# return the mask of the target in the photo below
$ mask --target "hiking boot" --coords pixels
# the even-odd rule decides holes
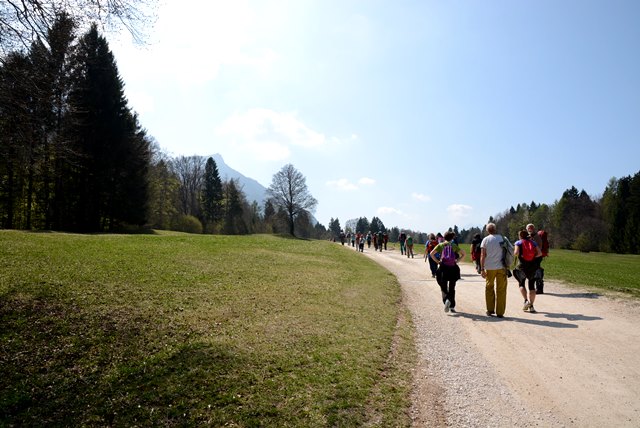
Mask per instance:
[[[449,300],[447,300],[445,301],[444,312],[449,312],[451,303]]]
[[[533,306],[533,305],[530,304],[529,307],[529,312],[532,313],[537,313],[537,312]]]
[[[526,300],[524,302],[523,311],[525,311],[525,312],[529,310],[532,306],[529,302],[530,301]]]

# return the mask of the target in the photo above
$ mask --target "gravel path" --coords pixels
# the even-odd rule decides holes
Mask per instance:
[[[468,263],[461,263],[462,279],[457,286],[457,313],[444,313],[440,291],[421,255],[409,259],[395,251],[376,252],[365,249],[364,256],[368,256],[395,274],[401,284],[405,303],[412,313],[420,361],[415,373],[414,405],[412,411],[414,426],[491,427],[604,427],[640,427],[640,306],[637,302],[593,294],[558,283],[546,281],[544,295],[538,296],[536,303],[537,314],[522,312],[522,300],[515,281],[509,280],[507,310],[504,319],[484,316],[484,281]]]

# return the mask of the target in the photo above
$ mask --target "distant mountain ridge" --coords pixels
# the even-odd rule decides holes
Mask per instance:
[[[242,187],[242,189],[246,196],[247,202],[250,204],[256,201],[261,209],[264,209],[264,203],[267,198],[267,189],[256,180],[245,176],[227,165],[220,154],[210,155],[216,163],[219,175],[222,181],[233,179],[237,180]],[[311,224],[315,225],[319,222],[312,213],[311,216]]]
[[[242,187],[242,189],[246,196],[248,203],[251,204],[255,200],[262,209],[267,196],[267,189],[256,180],[245,176],[241,173],[230,167],[226,164],[220,154],[210,155],[216,163],[220,178],[223,181],[231,179],[237,180]]]

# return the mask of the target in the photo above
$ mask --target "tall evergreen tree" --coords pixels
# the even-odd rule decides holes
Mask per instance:
[[[67,96],[70,90],[70,82],[71,62],[76,25],[72,18],[65,13],[60,13],[47,33],[47,49],[42,49],[43,54],[39,59],[40,64],[36,67],[46,71],[44,80],[39,84],[43,106],[40,114],[43,121],[42,162],[40,192],[38,196],[38,204],[42,211],[45,229],[58,228],[60,221],[59,208],[66,192],[63,187],[67,174],[65,165],[68,161],[68,152],[65,139],[61,137],[63,118],[68,111]]]
[[[202,204],[203,216],[206,222],[207,223],[214,224],[222,219],[222,209],[221,204],[223,196],[222,193],[222,183],[219,174],[216,162],[212,157],[209,157],[206,163],[203,189],[202,194]]]
[[[341,226],[338,218],[331,218],[329,224],[329,231],[332,233],[333,237],[338,237],[340,234],[341,230]]]
[[[360,217],[357,222],[356,228],[356,232],[364,233],[368,233],[371,229],[371,227],[367,217]]]
[[[239,186],[235,180],[232,179],[224,183],[223,187],[224,191],[224,225],[223,229],[226,234],[247,234],[247,227],[243,220],[243,214],[244,196]]]
[[[30,81],[31,65],[27,56],[22,53],[17,52],[9,54],[0,68],[0,192],[1,199],[0,212],[3,228],[20,228],[24,227],[22,212],[20,208],[23,204],[23,193],[29,154],[30,116],[28,106],[31,98]]]
[[[66,116],[66,137],[73,142],[73,148],[76,155],[73,187],[77,196],[69,205],[70,228],[85,231],[112,230],[123,222],[141,224],[146,220],[147,182],[146,177],[150,154],[148,141],[136,118],[129,109],[124,94],[124,85],[118,73],[115,61],[105,38],[99,35],[97,28],[94,24],[91,29],[80,39],[72,75],[72,89],[69,96],[69,112]]]
[[[378,217],[374,216],[371,221],[370,226],[371,232],[376,233],[380,231],[384,232],[385,228],[383,223]]]

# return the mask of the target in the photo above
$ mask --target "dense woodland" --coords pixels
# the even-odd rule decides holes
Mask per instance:
[[[61,12],[46,32],[27,47],[4,54],[0,61],[0,227],[30,230],[56,230],[80,232],[105,232],[167,229],[198,233],[246,234],[255,233],[294,233],[301,237],[330,239],[344,232],[387,231],[391,241],[396,241],[401,229],[396,226],[387,229],[379,217],[351,219],[342,224],[332,217],[327,230],[322,224],[312,224],[310,211],[281,198],[275,192],[262,206],[256,201],[248,201],[239,183],[232,180],[221,182],[214,159],[197,156],[172,158],[149,136],[128,104],[114,58],[105,39],[94,24],[85,34],[77,35],[74,20]],[[570,249],[640,254],[640,176],[639,172],[632,176],[610,180],[602,196],[595,198],[571,186],[554,204],[521,203],[487,220],[496,222],[500,232],[513,238],[529,221],[548,231],[552,247]],[[469,242],[475,233],[482,233],[481,227],[460,230],[454,225],[451,229],[456,232],[461,242]],[[420,243],[425,241],[427,232],[406,230]],[[304,187],[303,195],[312,209],[317,203]],[[275,175],[270,191],[278,187],[277,178],[282,172]]]

